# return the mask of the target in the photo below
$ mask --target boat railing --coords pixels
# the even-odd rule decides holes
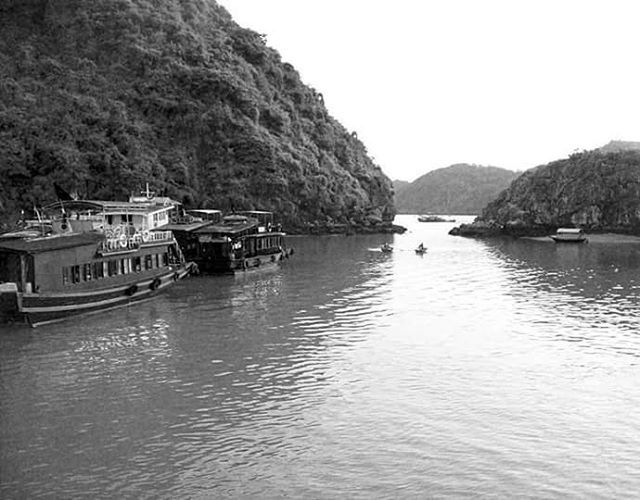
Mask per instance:
[[[151,243],[169,241],[173,239],[173,233],[170,231],[149,231],[142,233],[142,238],[143,242],[147,243]]]
[[[136,250],[140,248],[141,240],[135,237],[128,237],[125,235],[121,235],[117,238],[113,237],[108,237],[101,243],[100,252],[102,254]]]

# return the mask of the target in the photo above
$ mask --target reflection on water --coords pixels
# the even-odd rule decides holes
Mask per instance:
[[[544,241],[522,240],[495,240],[488,242],[490,253],[500,260],[501,269],[509,275],[507,282],[511,295],[518,303],[518,315],[524,321],[530,320],[541,334],[552,334],[562,340],[586,343],[588,347],[598,351],[611,350],[635,356],[640,355],[638,328],[640,324],[640,308],[638,300],[640,289],[638,280],[640,264],[640,244],[630,244],[558,245]],[[536,313],[542,316],[535,318]]]
[[[185,498],[290,497],[334,498],[479,496],[588,497],[632,496],[640,486],[634,452],[640,440],[638,373],[637,303],[640,245],[564,245],[532,240],[472,240],[447,236],[451,224],[420,224],[407,215],[400,222],[410,229],[403,235],[291,238],[296,254],[282,266],[237,276],[203,276],[180,282],[155,300],[138,306],[32,330],[9,328],[0,335],[0,497],[174,497]],[[392,255],[378,251],[384,241],[395,245]],[[412,251],[421,240],[429,249],[425,256]]]

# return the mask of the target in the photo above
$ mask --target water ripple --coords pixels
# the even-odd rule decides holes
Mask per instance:
[[[295,239],[296,255],[278,268],[232,277],[201,277],[180,282],[156,300],[139,307],[34,330],[16,330],[0,335],[0,497],[280,498],[463,497],[633,497],[640,487],[634,450],[640,443],[640,391],[638,387],[640,258],[634,247],[587,245],[572,249],[530,240],[479,241],[448,237],[445,226],[408,223],[409,231],[400,237],[383,235]],[[391,256],[376,251],[385,240],[396,248]],[[430,250],[419,257],[412,250],[422,240]]]

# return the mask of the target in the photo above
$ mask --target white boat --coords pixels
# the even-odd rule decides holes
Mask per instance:
[[[555,234],[549,237],[558,243],[583,243],[588,241],[587,237],[581,229],[577,228],[558,228]]]

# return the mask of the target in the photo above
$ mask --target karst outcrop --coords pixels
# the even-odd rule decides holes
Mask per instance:
[[[390,229],[395,212],[392,183],[370,157],[364,144],[330,115],[320,92],[304,84],[295,68],[266,43],[265,36],[237,25],[226,10],[212,0],[1,0],[0,5],[0,176],[0,217],[5,221],[19,212],[54,200],[54,182],[86,199],[124,199],[149,183],[151,188],[188,206],[238,210],[258,209],[275,211],[289,232],[373,231]]]

